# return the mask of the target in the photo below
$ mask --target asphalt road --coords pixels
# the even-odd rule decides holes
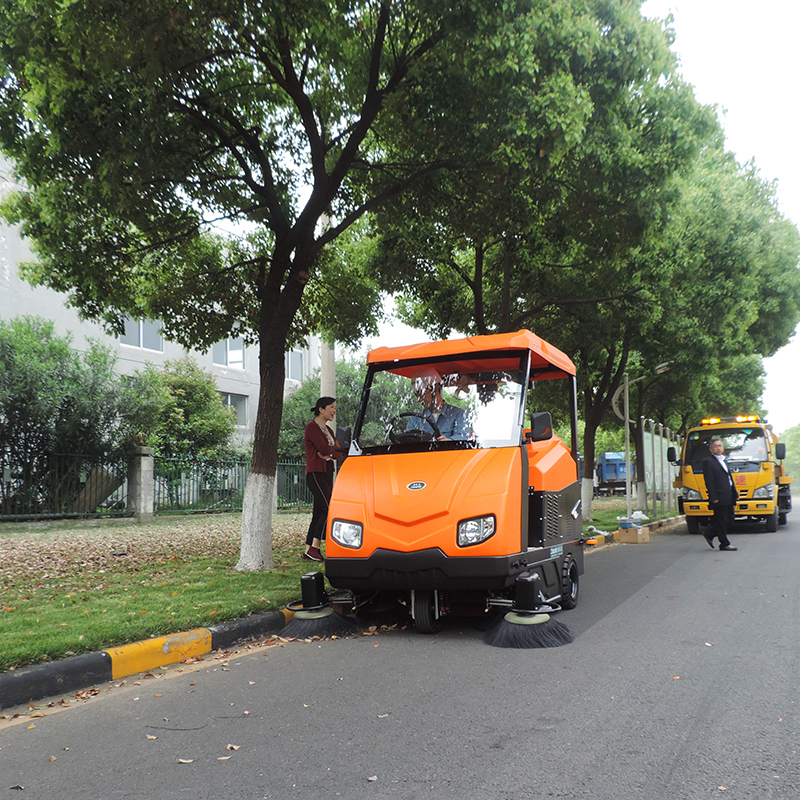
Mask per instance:
[[[579,606],[557,617],[575,633],[574,643],[555,649],[511,650],[487,647],[473,625],[453,621],[437,636],[422,636],[412,630],[311,644],[295,642],[207,662],[160,679],[133,681],[85,704],[33,719],[26,717],[0,728],[0,796],[34,800],[218,798],[350,798],[452,799],[589,798],[593,800],[763,800],[800,798],[800,740],[798,674],[800,647],[800,517],[799,511],[774,535],[739,526],[731,537],[738,553],[711,551],[701,536],[687,536],[683,527],[639,545],[612,544],[588,553]]]

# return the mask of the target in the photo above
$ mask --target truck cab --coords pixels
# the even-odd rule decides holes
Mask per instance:
[[[763,522],[767,531],[775,532],[780,524],[785,524],[791,507],[791,485],[793,478],[786,475],[783,463],[785,456],[785,445],[779,443],[771,427],[754,414],[723,418],[713,417],[702,420],[700,425],[689,430],[684,440],[680,459],[676,459],[674,448],[670,448],[667,458],[681,468],[673,486],[680,490],[679,509],[686,517],[689,533],[699,533],[700,525],[711,525],[713,512],[709,507],[703,472],[703,461],[710,456],[709,444],[712,439],[718,438],[722,441],[726,460],[739,496],[735,509],[735,520],[749,520]]]
[[[420,632],[436,633],[445,614],[482,614],[494,606],[514,608],[518,578],[536,586],[534,605],[571,609],[577,603],[579,578],[584,568],[578,465],[575,367],[564,353],[528,331],[373,350],[367,355],[368,370],[347,456],[335,482],[328,518],[325,571],[331,585],[360,597],[391,594],[409,607]],[[572,426],[570,446],[553,433],[550,412],[535,406],[537,384],[563,383],[564,411]]]

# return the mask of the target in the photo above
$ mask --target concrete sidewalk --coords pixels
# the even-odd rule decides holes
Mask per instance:
[[[279,632],[294,614],[287,609],[243,618],[206,628],[201,628],[52,662],[13,670],[0,675],[0,710],[60,694],[82,689],[93,684],[115,680],[162,666],[181,662],[188,658],[201,656],[248,639]]]

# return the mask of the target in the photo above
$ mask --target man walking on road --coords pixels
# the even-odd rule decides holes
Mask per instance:
[[[727,536],[734,518],[734,506],[739,497],[724,456],[724,447],[722,441],[718,438],[714,438],[710,441],[709,448],[712,454],[703,461],[703,472],[707,490],[709,507],[713,512],[713,533],[703,533],[709,545],[713,550],[714,546],[713,541],[715,537],[719,539],[719,550],[724,551],[736,551],[737,547],[732,547]]]

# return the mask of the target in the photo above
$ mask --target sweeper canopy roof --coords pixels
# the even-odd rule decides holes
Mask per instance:
[[[478,372],[506,368],[510,370],[517,367],[519,351],[528,351],[530,355],[531,378],[537,380],[568,377],[576,374],[575,367],[570,358],[560,350],[529,331],[525,330],[519,332],[469,337],[464,339],[441,341],[389,348],[385,347],[374,349],[367,356],[368,365],[381,364],[387,371],[410,378],[416,373],[421,362],[442,359],[447,361],[450,373]],[[504,365],[497,360],[497,352],[509,351],[508,363]],[[481,362],[481,353],[492,353],[485,363]],[[396,367],[388,366],[395,361]]]

